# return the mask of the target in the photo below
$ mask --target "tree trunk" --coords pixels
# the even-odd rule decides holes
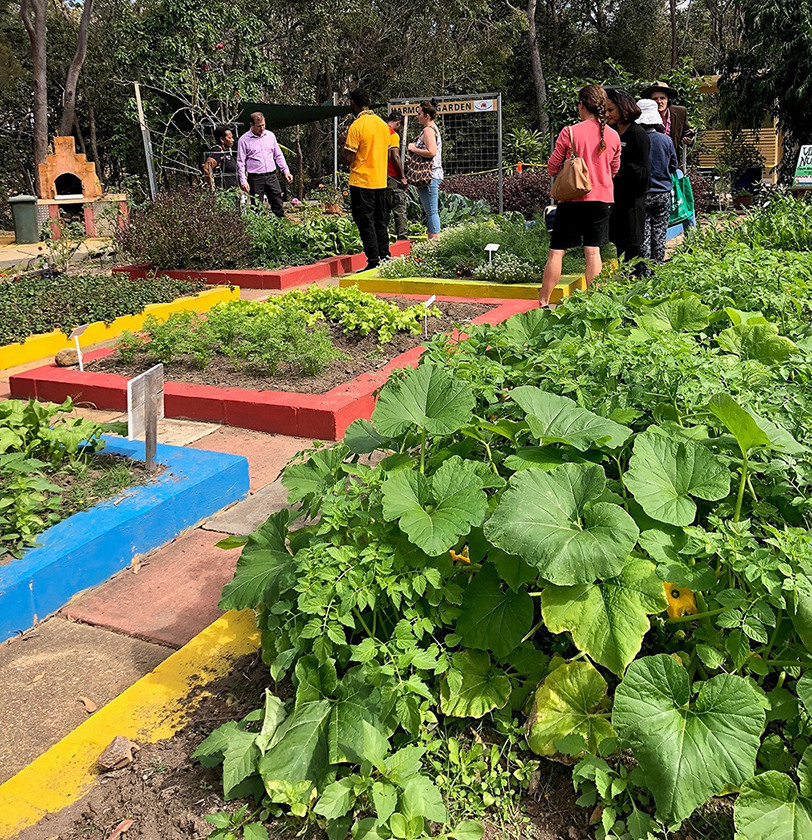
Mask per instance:
[[[676,70],[678,63],[678,43],[677,20],[677,5],[676,0],[669,0],[670,10],[671,44],[671,68]]]
[[[86,90],[85,93],[85,99],[88,105],[88,113],[89,133],[91,149],[96,171],[97,178],[102,182],[102,171],[97,142],[96,126],[93,106],[89,103]]]
[[[78,141],[80,153],[85,155],[87,154],[87,150],[83,135],[78,120],[74,114],[73,127],[73,132],[75,136]]]
[[[63,97],[63,110],[60,128],[60,135],[66,136],[70,133],[74,120],[76,104],[76,90],[79,77],[86,56],[90,21],[93,7],[93,0],[85,0],[81,17],[77,38],[76,50],[67,74]]]
[[[536,12],[537,0],[527,0],[526,14],[528,22],[528,44],[530,52],[531,65],[539,115],[539,129],[542,135],[546,136],[549,125],[549,120],[546,108],[547,95],[545,79],[538,48],[536,21]]]
[[[45,162],[48,150],[47,66],[46,55],[47,27],[47,0],[30,0],[30,5],[33,16],[29,13],[29,0],[20,0],[20,16],[30,40],[34,86],[34,94],[33,98],[35,182],[38,196],[40,194],[39,173],[38,164]]]

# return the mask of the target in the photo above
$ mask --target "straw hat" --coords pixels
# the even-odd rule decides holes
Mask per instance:
[[[670,87],[665,83],[660,81],[656,81],[642,91],[641,96],[646,99],[651,98],[652,93],[656,91],[662,91],[671,99],[677,98],[679,94],[677,91]]]

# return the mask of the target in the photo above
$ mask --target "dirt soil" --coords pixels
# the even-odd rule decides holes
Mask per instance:
[[[331,362],[326,371],[320,376],[310,376],[284,371],[273,377],[248,369],[236,371],[231,361],[223,357],[216,357],[204,370],[181,362],[165,365],[165,380],[224,387],[236,387],[257,390],[271,390],[312,394],[322,394],[353,379],[362,373],[375,371],[384,367],[396,356],[424,343],[423,334],[397,333],[387,345],[379,345],[375,331],[364,338],[354,333],[345,335],[341,326],[333,325],[330,331],[334,346],[349,357]],[[443,313],[442,317],[430,317],[427,324],[429,336],[451,331],[457,324],[467,322],[495,307],[471,303],[439,301],[437,305]],[[155,359],[141,353],[130,366],[122,362],[117,354],[85,364],[87,370],[119,374],[130,378],[144,371]],[[402,307],[416,304],[414,300],[402,298],[388,299]]]

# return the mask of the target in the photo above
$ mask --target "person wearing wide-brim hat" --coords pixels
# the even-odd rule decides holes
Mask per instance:
[[[656,103],[667,136],[671,137],[675,147],[679,150],[680,144],[691,145],[695,142],[695,132],[688,122],[686,107],[672,104],[672,100],[678,96],[678,92],[663,82],[656,81],[641,92],[641,99],[653,99]]]

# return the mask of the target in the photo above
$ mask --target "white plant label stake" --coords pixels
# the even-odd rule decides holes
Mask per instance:
[[[84,371],[82,350],[80,349],[79,338],[86,330],[89,325],[86,324],[75,328],[71,333],[70,336],[74,341],[75,347],[77,352],[79,368],[82,373]]]
[[[424,337],[428,338],[427,322],[428,312],[428,308],[434,303],[436,299],[436,295],[432,295],[424,304]]]
[[[153,472],[157,442],[157,422],[164,417],[164,375],[163,364],[158,364],[127,382],[128,440],[145,440],[145,466],[149,472]]]
[[[488,262],[491,263],[493,254],[500,249],[500,243],[490,243],[485,245],[485,250],[488,254]]]

